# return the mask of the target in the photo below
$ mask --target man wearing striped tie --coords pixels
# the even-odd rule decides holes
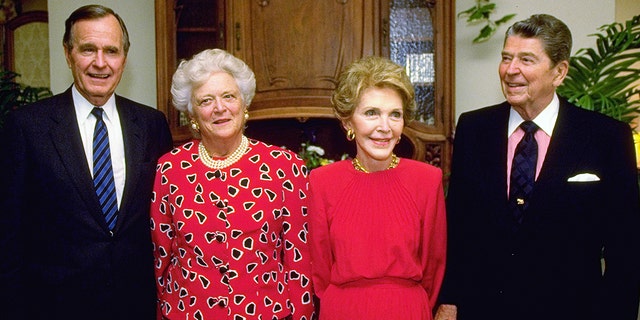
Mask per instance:
[[[1,134],[0,181],[0,244],[3,256],[0,260],[0,319],[155,319],[155,293],[149,225],[149,204],[157,158],[171,149],[172,141],[166,120],[161,112],[114,94],[123,72],[129,47],[129,38],[123,20],[110,9],[99,5],[90,5],[76,9],[67,20],[63,44],[66,60],[74,78],[74,84],[65,92],[12,112]]]

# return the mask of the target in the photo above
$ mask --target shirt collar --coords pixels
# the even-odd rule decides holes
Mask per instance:
[[[554,93],[553,99],[548,106],[543,109],[543,111],[532,121],[541,129],[550,137],[551,137],[557,118],[559,110],[559,100],[558,95]],[[513,107],[511,107],[509,117],[508,131],[508,135],[511,136],[524,120],[519,113],[515,111]]]
[[[84,96],[83,97],[74,85],[72,87],[72,94],[74,106],[77,115],[79,119],[85,120],[89,118],[92,110],[95,106],[90,103]],[[109,120],[114,119],[117,115],[116,110],[115,99],[115,95],[111,95],[111,96],[107,101],[102,107],[104,111],[103,115],[104,119]]]

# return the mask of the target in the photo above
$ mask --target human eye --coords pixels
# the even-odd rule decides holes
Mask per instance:
[[[227,101],[232,101],[236,99],[236,95],[232,93],[226,93],[222,95],[222,98]]]
[[[396,111],[392,111],[390,114],[391,117],[394,118],[398,119],[403,117],[403,113],[401,111],[395,110]]]
[[[105,52],[106,53],[110,55],[115,55],[119,54],[119,50],[117,48],[113,47],[109,47],[104,50]]]
[[[536,61],[534,57],[530,56],[524,56],[522,59],[523,63],[528,64],[536,63],[534,62]]]
[[[80,53],[85,55],[94,53],[96,50],[97,49],[93,46],[87,45],[81,45],[78,49],[78,50]]]
[[[196,104],[197,105],[203,107],[205,107],[211,104],[213,100],[211,97],[205,97],[200,99],[199,99]]]
[[[370,117],[374,116],[378,114],[377,110],[373,108],[369,108],[369,109],[364,110],[363,114],[366,116]]]

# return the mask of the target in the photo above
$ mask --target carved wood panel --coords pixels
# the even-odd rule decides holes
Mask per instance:
[[[251,107],[252,117],[280,116],[285,117],[310,115],[315,116],[332,116],[329,98],[336,86],[338,76],[345,66],[354,60],[364,55],[379,54],[378,39],[373,36],[379,16],[379,3],[375,1],[354,0],[344,1],[335,0],[317,1],[264,1],[243,0],[228,2],[228,10],[234,18],[228,20],[227,28],[235,28],[235,36],[228,39],[227,46],[235,55],[246,61],[255,72],[257,85],[256,94]]]

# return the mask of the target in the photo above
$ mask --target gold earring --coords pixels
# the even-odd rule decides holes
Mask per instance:
[[[349,128],[347,131],[347,132],[346,136],[348,141],[353,141],[355,138],[355,131],[354,133],[353,129]]]
[[[245,121],[249,119],[249,114],[247,110],[244,110],[244,117]]]
[[[396,145],[400,143],[401,137],[402,136],[399,136],[396,142]]]
[[[200,129],[198,123],[193,119],[191,119],[190,122],[191,123],[191,127],[195,132],[199,132]]]

